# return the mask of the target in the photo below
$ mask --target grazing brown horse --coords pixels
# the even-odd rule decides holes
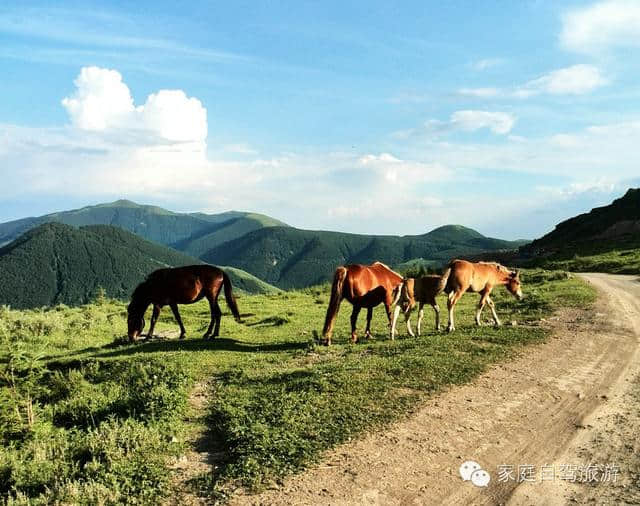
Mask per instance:
[[[410,319],[411,313],[417,302],[419,303],[419,309],[417,327],[417,335],[420,336],[421,332],[421,324],[424,314],[424,305],[428,304],[433,307],[435,314],[435,326],[436,330],[440,330],[440,313],[436,298],[439,294],[443,292],[447,281],[443,276],[435,275],[429,275],[418,278],[408,278],[404,280],[401,290],[400,298],[394,314],[393,324],[394,328],[391,332],[395,332],[395,324],[398,314],[401,310],[405,316],[408,332],[413,338],[414,334],[411,328]]]
[[[178,304],[190,304],[205,298],[209,301],[211,316],[211,322],[203,337],[205,339],[209,338],[213,329],[213,337],[218,337],[222,312],[217,301],[221,289],[224,288],[225,298],[228,306],[235,318],[239,323],[240,317],[229,277],[219,268],[209,265],[193,265],[183,267],[159,269],[153,272],[141,283],[137,286],[133,293],[131,302],[128,307],[128,336],[131,341],[136,340],[141,334],[145,324],[144,314],[149,305],[153,303],[153,309],[148,336],[151,337],[161,309],[164,305],[169,305],[180,328],[180,339],[185,338],[185,329],[178,310]]]
[[[399,295],[399,288],[404,278],[381,262],[375,262],[369,266],[357,264],[342,266],[336,269],[333,281],[330,300],[323,330],[323,336],[325,344],[330,345],[333,328],[341,302],[343,298],[350,302],[353,306],[351,317],[351,339],[353,343],[357,342],[356,327],[358,315],[362,307],[367,308],[367,321],[365,334],[367,338],[371,337],[370,326],[374,307],[383,302],[388,318],[391,322],[391,306],[396,302]]]
[[[477,325],[481,325],[480,317],[485,304],[489,304],[496,327],[501,325],[495,310],[494,304],[489,295],[495,285],[504,285],[510,293],[519,300],[523,299],[519,271],[515,271],[494,262],[478,262],[474,263],[463,260],[453,260],[449,264],[442,277],[447,281],[444,291],[448,294],[448,306],[449,318],[447,330],[451,332],[455,330],[454,317],[454,306],[466,291],[480,293],[480,300],[477,307],[475,318]]]

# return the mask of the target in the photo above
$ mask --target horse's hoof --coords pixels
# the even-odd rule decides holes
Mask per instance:
[[[185,339],[186,335],[184,334],[183,334],[179,336],[179,340],[181,340]]]

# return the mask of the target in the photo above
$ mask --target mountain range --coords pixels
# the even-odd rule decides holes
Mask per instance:
[[[446,225],[423,235],[409,236],[383,236],[297,229],[269,216],[253,213],[233,211],[217,214],[191,213],[178,213],[154,206],[142,205],[126,200],[118,201],[9,222],[0,224],[0,244],[14,240],[27,231],[46,223],[60,223],[76,227],[108,225],[127,230],[140,237],[169,248],[173,255],[178,252],[205,262],[237,268],[279,288],[297,288],[328,281],[337,265],[348,263],[368,263],[377,260],[393,265],[421,262],[437,266],[455,256],[464,256],[488,251],[511,250],[521,245],[523,241],[507,241],[486,237],[474,230],[458,225]],[[171,266],[176,262],[163,261]]]
[[[145,239],[166,245],[175,245],[177,249],[193,254],[205,238],[213,246],[238,237],[252,230],[270,226],[286,226],[282,222],[261,214],[233,211],[217,214],[193,213],[177,213],[155,206],[141,205],[128,200],[119,200],[114,202],[95,205],[73,210],[53,213],[37,217],[29,217],[0,224],[0,246],[9,243],[27,231],[44,223],[57,222],[78,227],[99,224],[116,226],[129,231]]]
[[[640,248],[640,189],[629,189],[625,195],[612,203],[559,223],[552,232],[530,243],[489,238],[474,230],[458,225],[445,225],[422,235],[400,236],[367,235],[297,229],[266,215],[235,211],[216,214],[174,212],[154,206],[142,205],[126,200],[17,220],[0,224],[0,303],[19,308],[59,304],[79,304],[89,301],[102,287],[108,296],[127,299],[133,289],[148,273],[157,268],[205,262],[222,266],[229,274],[236,289],[252,293],[262,293],[307,286],[329,281],[336,266],[349,263],[368,263],[378,260],[402,270],[421,266],[438,267],[454,257],[501,259],[518,262],[547,257],[561,258],[586,251],[606,251],[622,246]]]
[[[101,289],[110,297],[128,299],[132,291],[150,272],[159,268],[202,263],[197,259],[159,244],[147,241],[123,229],[107,225],[84,226],[79,228],[64,224],[52,222],[43,224],[28,231],[16,240],[0,249],[0,304],[6,304],[16,308],[25,308],[49,306],[61,303],[72,305],[85,303],[94,298]],[[279,290],[238,269],[226,268],[235,288],[244,291],[254,293],[273,292]]]

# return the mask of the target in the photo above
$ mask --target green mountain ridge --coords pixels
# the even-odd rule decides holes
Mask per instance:
[[[441,264],[457,256],[464,256],[491,250],[516,249],[521,243],[488,238],[471,229],[455,225],[442,227],[421,236],[378,236],[351,234],[336,232],[303,230],[290,227],[272,227],[255,230],[204,253],[201,258],[208,262],[237,267],[253,274],[269,283],[284,289],[304,287],[329,280],[336,266],[349,263],[369,263],[378,260],[394,266],[421,257]],[[452,229],[456,232],[453,240],[447,239],[446,231]]]
[[[568,219],[556,225],[553,231],[535,240],[521,248],[521,252],[527,256],[535,256],[549,254],[562,251],[597,250],[604,251],[636,243],[640,244],[640,188],[630,188],[623,196],[615,200],[609,205],[595,208],[590,211]]]
[[[199,260],[159,244],[152,243],[120,228],[107,225],[96,225],[77,228],[69,225],[52,222],[44,224],[28,231],[15,241],[0,249],[0,304],[6,304],[16,308],[26,308],[48,306],[63,303],[69,305],[83,304],[95,297],[101,287],[108,297],[128,299],[134,287],[155,269],[171,266],[177,266],[201,263]],[[234,287],[253,293],[273,292],[278,290],[251,275],[236,269],[228,269]]]
[[[416,258],[424,265],[440,265],[453,257],[474,255],[478,253],[517,249],[523,241],[507,241],[486,237],[474,230],[460,225],[444,225],[422,235],[395,236],[352,234],[339,232],[296,229],[268,216],[255,213],[235,211],[209,215],[202,213],[177,213],[155,206],[143,205],[127,200],[112,202],[0,224],[0,244],[5,243],[27,230],[47,222],[58,222],[78,227],[100,224],[119,227],[145,239],[171,247],[191,257],[218,265],[226,265],[245,271],[246,277],[237,281],[246,283],[247,291],[268,290],[261,283],[265,282],[283,289],[303,287],[328,281],[337,265],[348,263],[368,263],[377,260],[393,265],[417,265]],[[249,281],[249,275],[256,277]]]
[[[247,212],[231,211],[218,214],[190,213],[176,213],[157,206],[138,204],[128,200],[118,200],[114,202],[99,204],[68,211],[57,212],[37,217],[29,217],[0,224],[0,245],[7,244],[25,232],[43,223],[56,222],[78,227],[92,225],[108,225],[117,226],[136,234],[148,240],[167,245],[183,242],[187,243],[191,237],[202,237],[213,233],[226,223],[230,224],[237,220],[246,219],[249,224],[235,226],[238,234],[243,228],[247,230],[274,224],[285,226],[287,225],[267,216]],[[218,245],[213,234],[210,248]],[[232,233],[227,233],[228,237],[236,238]]]
[[[264,215],[252,213],[247,213],[246,215],[237,217],[214,225],[210,228],[203,230],[202,233],[193,235],[189,238],[170,245],[174,248],[196,257],[200,257],[208,251],[227,242],[241,237],[247,233],[263,228],[277,226],[288,226],[277,220]]]

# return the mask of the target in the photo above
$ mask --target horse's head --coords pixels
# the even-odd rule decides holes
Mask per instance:
[[[145,325],[144,315],[144,311],[140,311],[140,308],[132,304],[130,304],[127,309],[128,313],[128,336],[130,341],[134,341],[140,336]]]
[[[400,287],[400,297],[398,303],[400,306],[403,313],[406,313],[412,309],[415,305],[414,287],[415,281],[413,278],[405,278],[402,283]]]
[[[511,271],[506,285],[507,290],[519,300],[522,300],[523,296],[521,286],[520,275],[520,271]]]

